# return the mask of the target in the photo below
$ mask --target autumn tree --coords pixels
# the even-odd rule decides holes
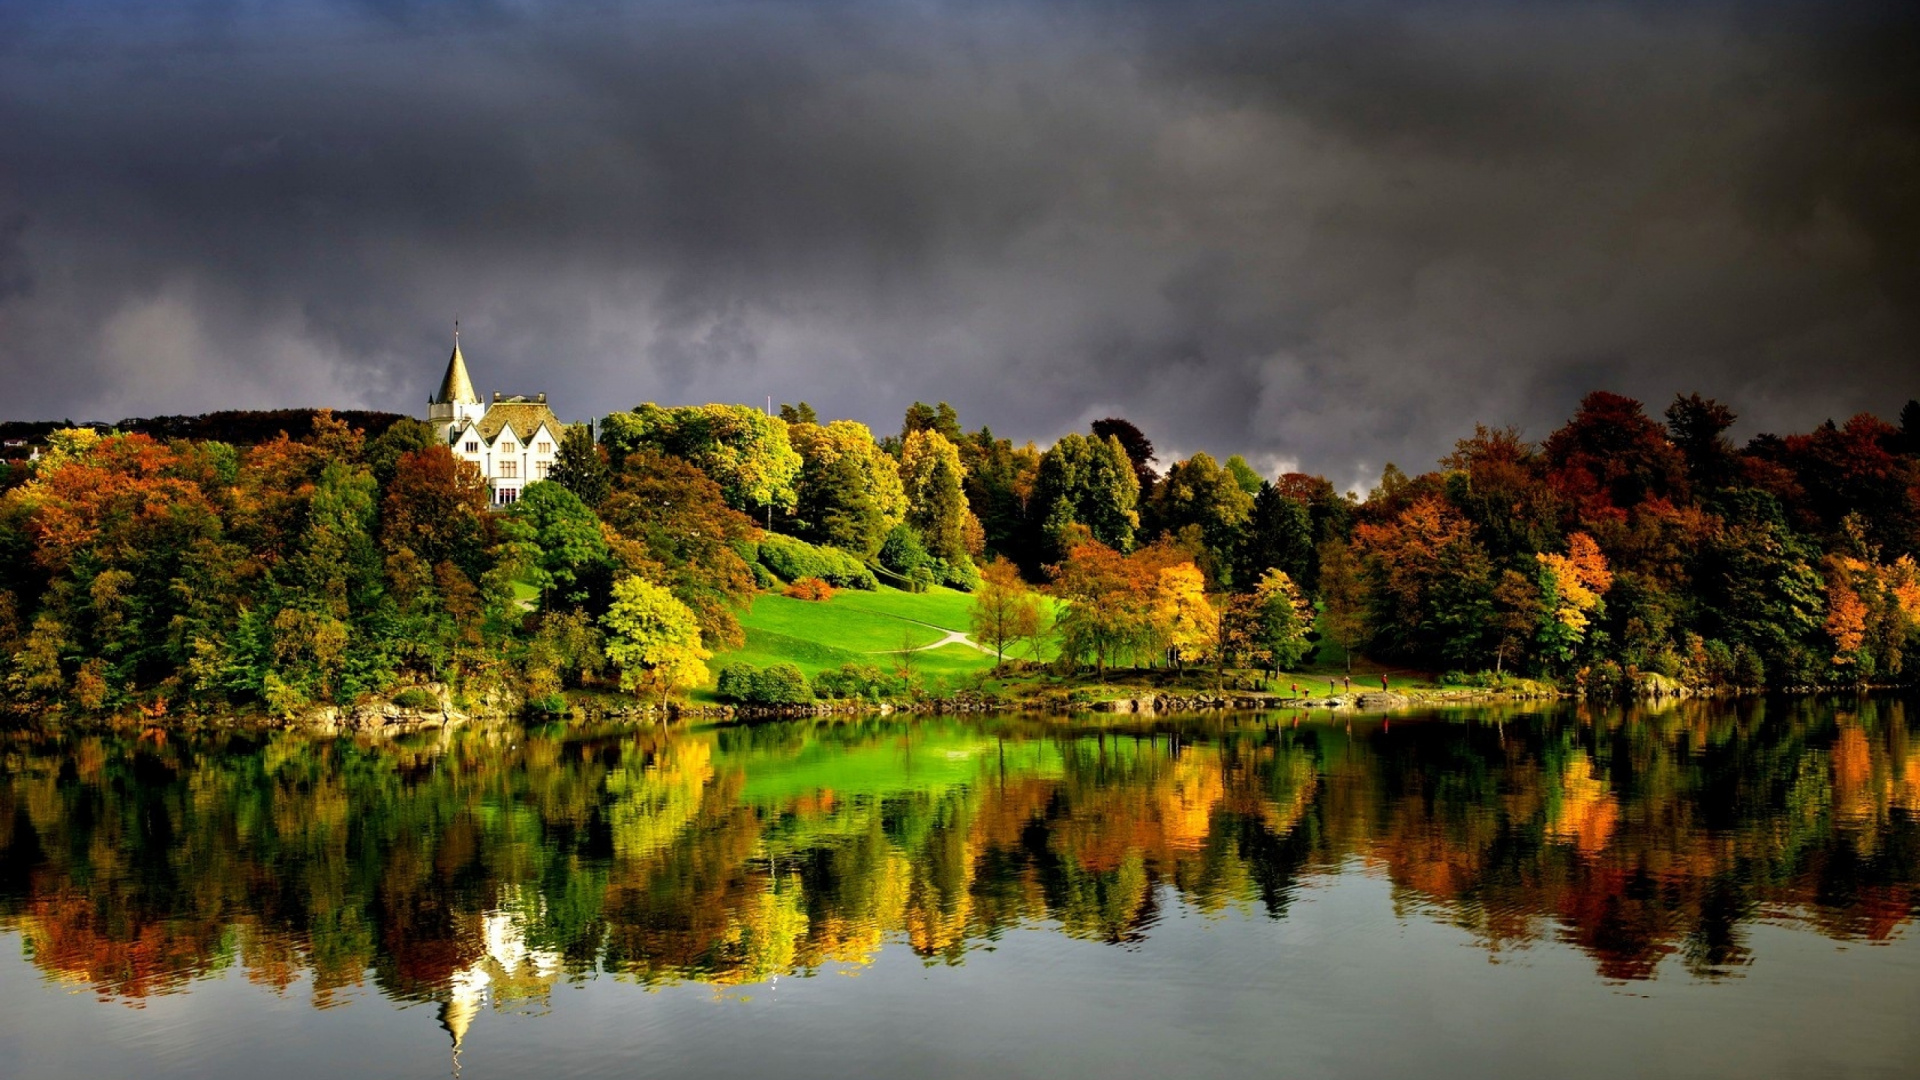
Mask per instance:
[[[1589,535],[1577,532],[1569,537],[1567,554],[1541,553],[1536,556],[1540,569],[1538,582],[1544,616],[1540,621],[1537,632],[1541,652],[1551,659],[1563,662],[1571,658],[1584,640],[1593,615],[1602,606],[1602,597],[1612,585],[1612,577],[1603,554]]]
[[[1125,557],[1107,545],[1090,539],[1075,544],[1064,560],[1053,569],[1053,589],[1062,606],[1056,622],[1062,659],[1080,662],[1091,659],[1102,676],[1112,657],[1137,645],[1143,638],[1151,599],[1128,569]]]
[[[868,560],[878,553],[889,532],[907,516],[907,501],[897,464],[880,450],[869,429],[858,422],[842,420],[823,425],[800,423],[790,426],[790,440],[803,461],[796,485],[796,505],[792,516],[793,532],[811,542],[840,548]]]
[[[693,612],[675,598],[671,590],[636,576],[625,576],[614,583],[610,608],[600,621],[606,633],[605,656],[620,671],[620,686],[631,693],[657,695],[663,708],[674,691],[704,684],[709,677],[705,663],[713,654],[701,645],[701,627]]]
[[[686,460],[716,482],[730,507],[758,515],[763,509],[791,510],[796,498],[794,486],[803,465],[800,456],[792,447],[785,421],[748,406],[716,404],[668,408],[644,402],[629,413],[610,414],[602,423],[601,441],[620,468],[628,456],[647,449]]]
[[[995,651],[997,669],[1004,666],[1005,653],[1008,647],[1023,641],[1036,641],[1041,633],[1043,620],[1040,599],[1024,582],[1013,564],[1003,559],[994,559],[982,568],[982,583],[976,591],[970,615],[970,627],[975,640]]]
[[[749,608],[757,586],[751,567],[739,552],[761,536],[751,519],[727,506],[717,483],[687,461],[647,449],[629,456],[601,510],[601,519],[612,528],[622,543],[610,545],[611,553],[630,573],[652,575],[695,613],[710,648],[736,648],[745,639],[733,612]]]
[[[1152,624],[1157,639],[1176,668],[1182,667],[1185,661],[1204,656],[1213,645],[1219,632],[1217,612],[1207,598],[1205,576],[1193,563],[1186,563],[1158,570],[1152,595]]]
[[[967,540],[971,515],[963,486],[965,474],[956,446],[940,431],[929,428],[910,432],[904,439],[899,466],[900,483],[906,493],[906,520],[919,532],[929,552],[956,567],[971,563]]]

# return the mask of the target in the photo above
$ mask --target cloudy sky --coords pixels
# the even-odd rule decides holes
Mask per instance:
[[[12,0],[0,21],[0,417],[85,419],[313,404],[419,411],[439,378],[455,317],[481,392],[546,390],[569,419],[657,402],[797,400],[889,430],[912,399],[952,401],[966,424],[1044,443],[1101,415],[1127,415],[1170,451],[1243,452],[1258,465],[1297,464],[1349,484],[1389,460],[1424,468],[1478,419],[1546,434],[1589,388],[1618,389],[1661,407],[1679,390],[1733,402],[1746,432],[1803,428],[1866,409],[1890,416],[1920,391],[1920,25],[1912,3],[1528,3],[950,2],[253,2],[107,3]]]

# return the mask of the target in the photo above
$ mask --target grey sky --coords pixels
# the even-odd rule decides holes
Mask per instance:
[[[912,399],[952,401],[966,424],[1043,442],[1105,414],[1127,415],[1168,451],[1242,452],[1263,468],[1290,461],[1348,484],[1390,459],[1422,469],[1479,419],[1545,434],[1593,387],[1640,395],[1657,412],[1676,391],[1699,391],[1734,403],[1745,431],[1801,428],[1866,409],[1890,416],[1920,391],[1920,40],[1909,4],[1238,3],[364,3],[10,4],[0,9],[0,362],[7,418],[91,418],[312,404],[418,411],[437,381],[455,316],[481,390],[545,391],[574,419],[647,401],[798,400],[890,430]]]

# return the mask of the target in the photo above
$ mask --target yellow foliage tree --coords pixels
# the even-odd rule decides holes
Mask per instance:
[[[676,689],[704,684],[709,676],[704,662],[713,655],[702,647],[697,617],[667,589],[634,575],[617,580],[612,589],[613,602],[601,622],[608,635],[605,653],[619,670],[621,687],[631,692],[657,693],[662,703]]]
[[[1204,576],[1194,563],[1183,563],[1159,570],[1154,596],[1154,615],[1162,638],[1176,667],[1185,660],[1204,656],[1213,645],[1219,632],[1219,615],[1206,597]]]
[[[1568,555],[1540,553],[1536,557],[1557,585],[1557,605],[1553,618],[1576,636],[1588,626],[1590,613],[1599,606],[1601,596],[1611,588],[1612,577],[1604,555],[1590,535],[1578,531],[1569,537]]]

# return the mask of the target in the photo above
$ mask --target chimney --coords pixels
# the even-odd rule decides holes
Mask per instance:
[[[500,401],[501,395],[499,391],[495,390],[492,394],[492,402],[497,403]]]
[[[547,398],[544,392],[537,393],[537,402],[545,405]]]

